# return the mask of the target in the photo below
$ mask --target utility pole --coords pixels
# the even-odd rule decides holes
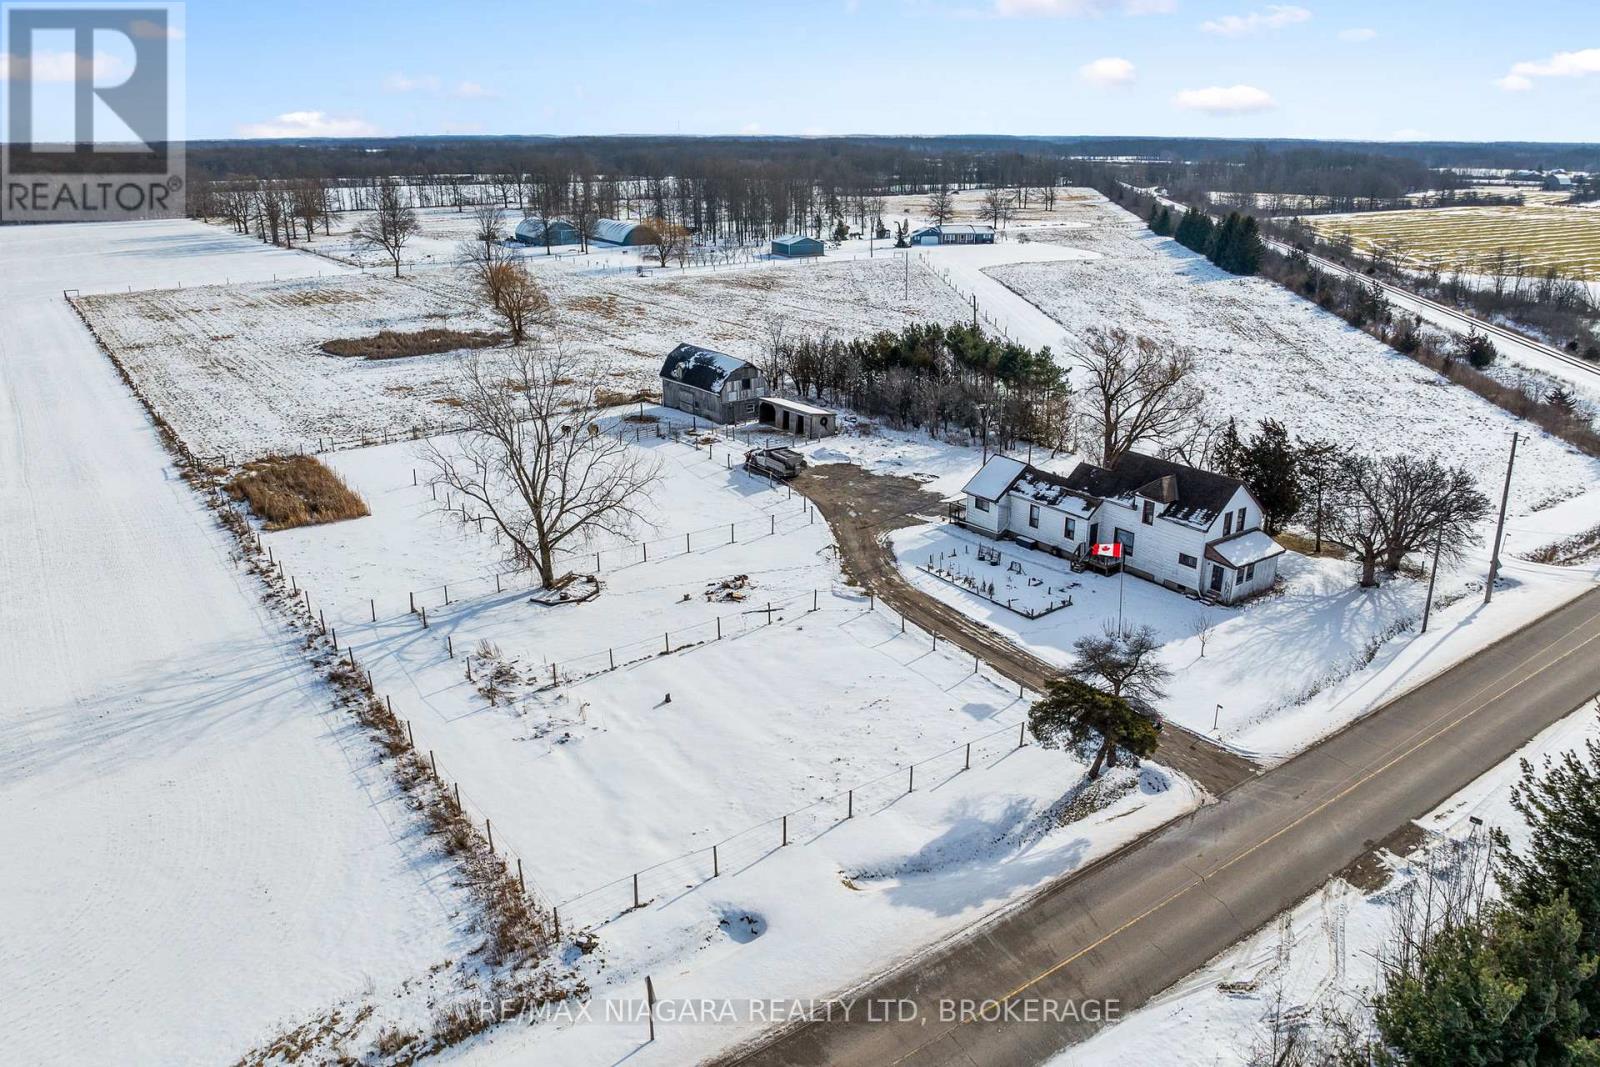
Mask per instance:
[[[1491,552],[1491,558],[1485,592],[1484,604],[1489,605],[1492,596],[1493,586],[1498,574],[1500,560],[1499,556],[1504,526],[1512,474],[1515,459],[1519,433],[1514,431],[1495,534]]]
[[[1433,598],[1436,578],[1442,549],[1443,531],[1442,526],[1436,541],[1432,564],[1430,571],[1427,595],[1421,626],[1420,634],[1425,634],[1427,630]]]

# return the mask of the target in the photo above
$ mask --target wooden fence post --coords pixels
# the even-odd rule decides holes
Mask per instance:
[[[970,770],[971,744],[969,741],[966,746],[964,770]]]
[[[712,847],[713,859],[713,878],[718,877],[720,873],[719,859],[718,854],[718,846],[714,843]]]
[[[853,818],[853,788],[847,792],[847,819]]]
[[[1025,738],[1026,722],[1019,723],[1019,733],[1018,748],[1024,747],[1025,743]]]
[[[489,847],[492,854],[495,852],[492,831],[492,821],[486,817],[485,821],[487,838]]]
[[[782,846],[787,846],[788,842],[787,825],[788,816],[786,814],[782,816]]]

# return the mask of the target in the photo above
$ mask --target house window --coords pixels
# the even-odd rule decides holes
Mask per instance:
[[[1246,528],[1246,508],[1242,507],[1237,511],[1237,527],[1242,533]]]
[[[1134,532],[1118,528],[1115,529],[1115,541],[1122,545],[1124,556],[1131,558],[1134,554],[1134,546],[1135,536]]]
[[[1032,528],[1039,528],[1040,509],[1038,505],[1030,505],[1029,510],[1028,525]]]
[[[1243,580],[1247,582],[1253,580],[1255,568],[1255,563],[1250,563],[1245,569],[1243,575]]]
[[[983,512],[990,512],[991,504],[989,500],[982,498],[974,498],[974,503],[977,510]]]
[[[1224,538],[1232,534],[1233,520],[1233,514],[1230,512],[1225,515],[1225,521],[1223,533]]]
[[[1181,566],[1192,568],[1197,568],[1198,562],[1197,558],[1191,555],[1184,553],[1178,553],[1178,561]]]
[[[1154,514],[1154,503],[1151,501],[1143,501],[1141,520],[1144,525],[1152,525]]]
[[[1072,517],[1067,517],[1064,521],[1064,535],[1067,540],[1076,540],[1075,521]]]

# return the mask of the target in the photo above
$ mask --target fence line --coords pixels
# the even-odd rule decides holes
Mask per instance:
[[[973,308],[974,315],[1009,342],[1010,336],[1006,326],[996,320],[980,307],[975,293],[966,292],[951,279],[949,269],[936,267],[928,263],[925,256],[919,253],[917,258],[920,265],[944,284],[959,297]]]
[[[900,763],[879,776],[839,789],[827,796],[753,824],[718,841],[660,861],[565,898],[554,905],[562,923],[575,930],[594,927],[655,902],[667,889],[676,892],[744,869],[787,846],[798,843],[860,815],[870,814],[903,796],[972,769],[974,761],[1000,757],[1028,744],[1027,724],[1023,718],[909,763]],[[902,632],[920,628],[899,616]],[[973,675],[993,683],[994,679],[984,677],[975,660]],[[868,614],[878,611],[878,605],[869,597]],[[923,630],[936,649],[938,635]],[[1019,686],[1017,700],[1025,699],[1026,690]]]

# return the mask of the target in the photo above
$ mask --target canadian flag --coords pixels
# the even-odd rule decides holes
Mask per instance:
[[[1115,558],[1122,558],[1122,546],[1120,542],[1113,543],[1098,543],[1091,546],[1091,555]]]

